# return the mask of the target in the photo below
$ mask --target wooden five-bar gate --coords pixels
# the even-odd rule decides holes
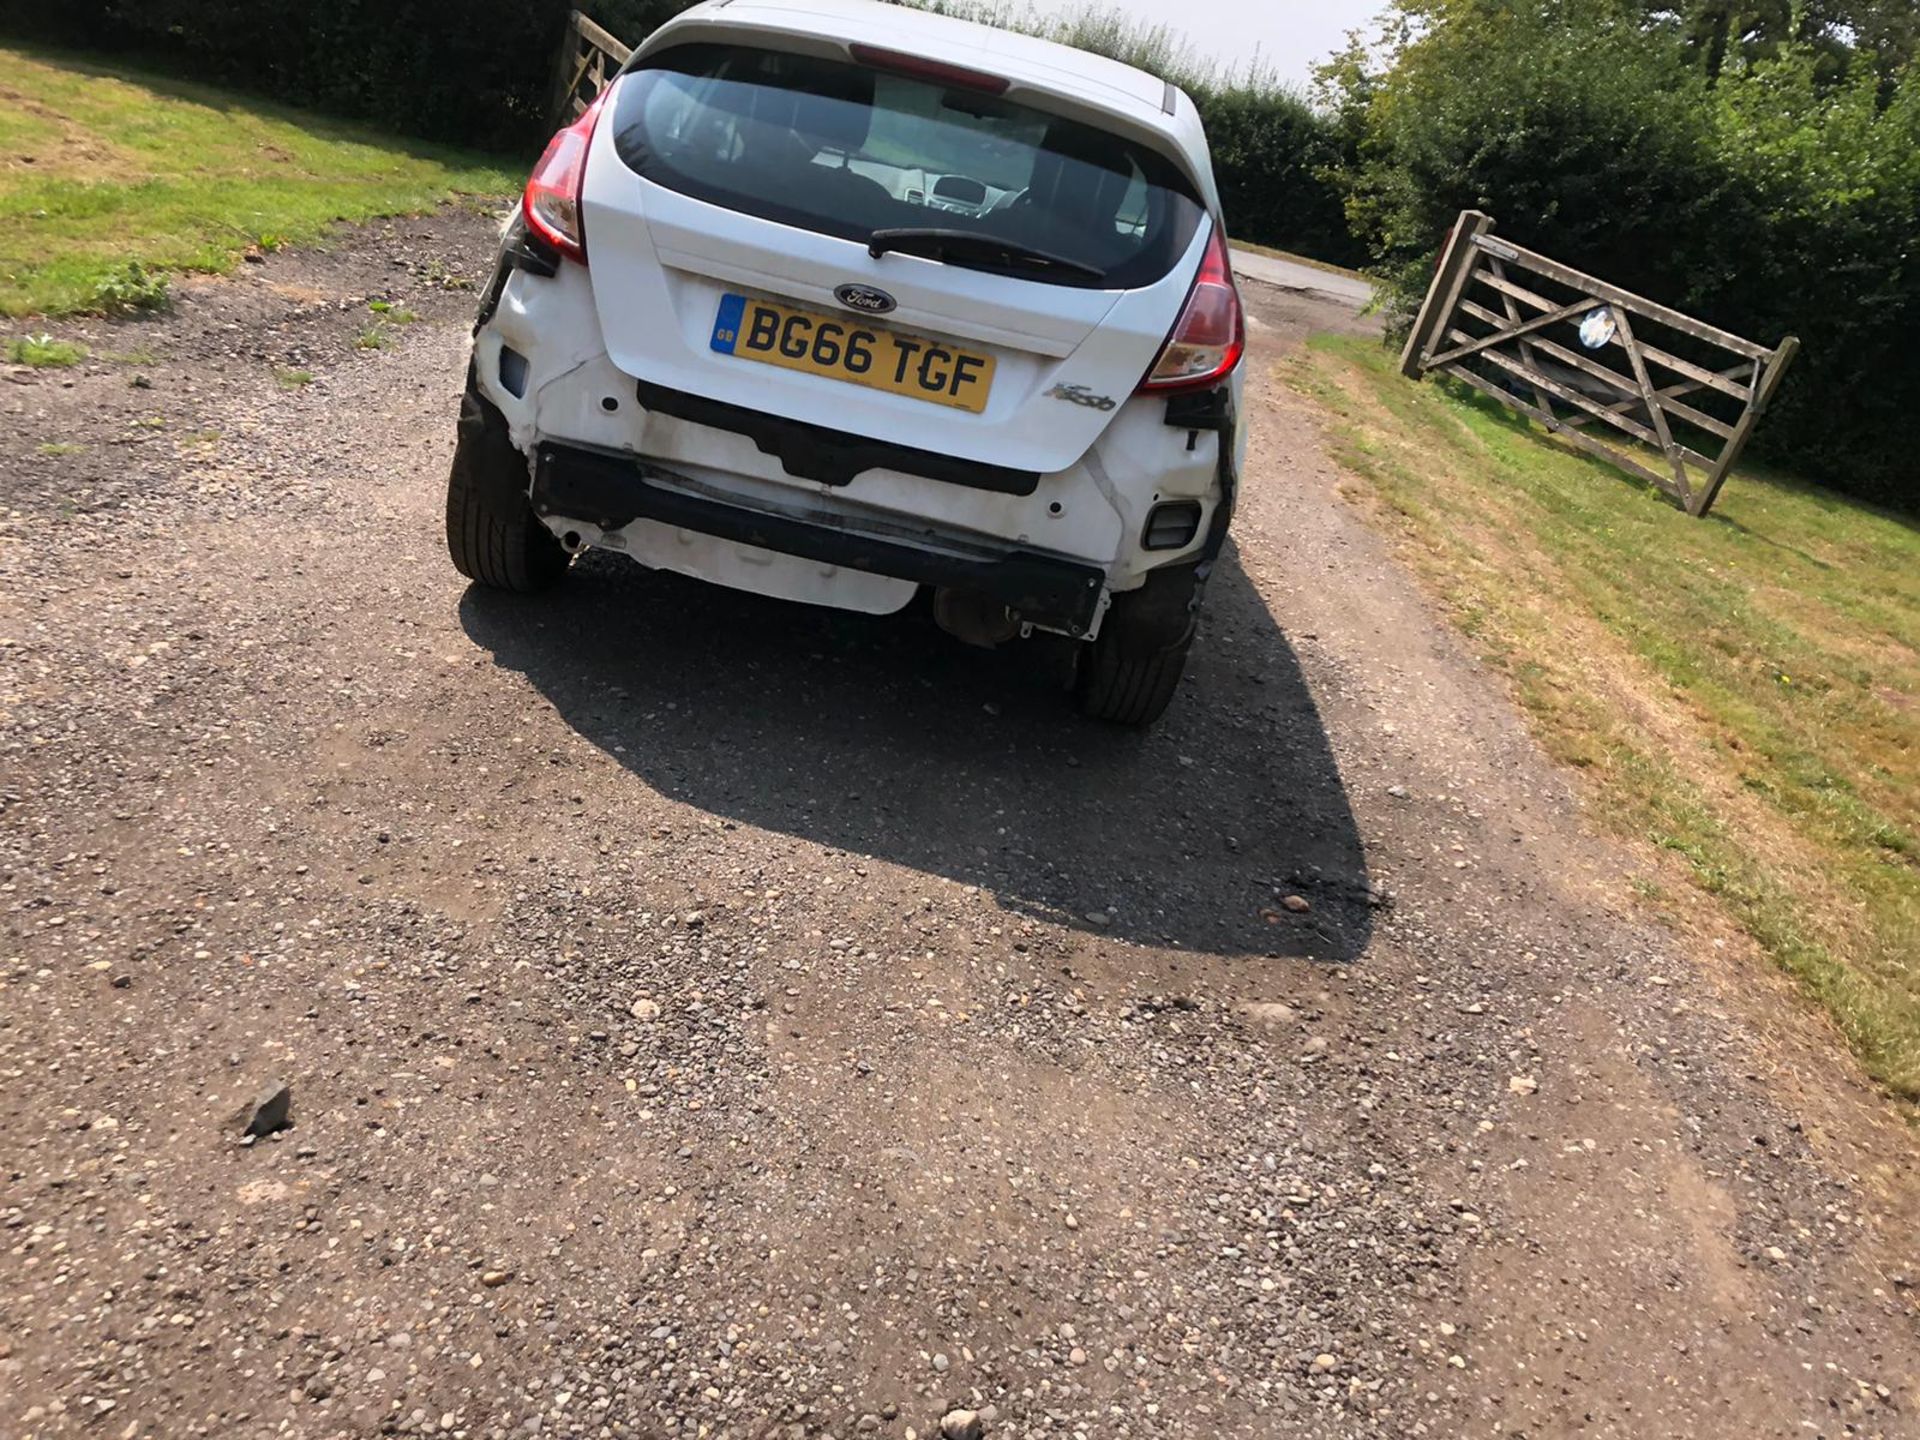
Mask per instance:
[[[554,111],[559,124],[569,123],[582,114],[631,56],[632,49],[580,11],[571,12],[558,68]]]
[[[1442,371],[1539,420],[1559,436],[1660,488],[1696,517],[1707,513],[1799,347],[1794,336],[1769,349],[1492,236],[1493,220],[1479,211],[1464,211],[1447,244],[1402,355],[1404,375]],[[1606,426],[1638,444],[1610,443],[1591,431]]]

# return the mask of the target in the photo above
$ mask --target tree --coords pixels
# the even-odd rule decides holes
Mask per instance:
[[[1913,56],[1920,14],[1911,0],[1643,0],[1644,24],[1679,36],[1693,62],[1713,81],[1731,64],[1737,68],[1780,57],[1785,47],[1796,46],[1816,57],[1816,75],[1824,85],[1841,82],[1864,55],[1885,79],[1898,73]]]

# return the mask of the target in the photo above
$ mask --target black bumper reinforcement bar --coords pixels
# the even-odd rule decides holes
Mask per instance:
[[[1100,567],[1023,547],[928,530],[925,546],[866,527],[856,517],[840,516],[817,520],[774,513],[688,490],[631,456],[545,442],[537,449],[532,501],[538,514],[590,522],[604,530],[617,530],[638,518],[830,565],[929,585],[978,592],[1003,603],[1018,619],[1083,637],[1092,629],[1106,576]]]

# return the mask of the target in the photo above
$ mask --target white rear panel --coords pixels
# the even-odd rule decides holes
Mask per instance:
[[[583,217],[596,307],[610,356],[627,375],[710,399],[892,443],[1039,474],[1068,468],[1086,452],[1156,358],[1186,298],[1210,229],[1205,222],[1166,277],[1146,288],[1114,291],[1039,282],[891,252],[875,259],[861,243],[744,214],[646,181],[625,166],[603,127],[589,155]],[[713,350],[710,342],[721,297],[730,291],[951,343],[994,357],[997,370],[984,412],[976,414],[819,375],[777,368]],[[878,287],[894,297],[898,308],[881,319],[847,310],[834,298],[836,288],[850,283]],[[1111,399],[1113,409],[1048,394],[1057,384],[1072,387],[1084,399]]]

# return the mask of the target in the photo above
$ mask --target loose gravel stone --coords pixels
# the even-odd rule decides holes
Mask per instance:
[[[266,1087],[244,1106],[237,1117],[243,1134],[250,1137],[265,1137],[286,1128],[291,1124],[292,1087],[284,1082],[276,1082]]]

